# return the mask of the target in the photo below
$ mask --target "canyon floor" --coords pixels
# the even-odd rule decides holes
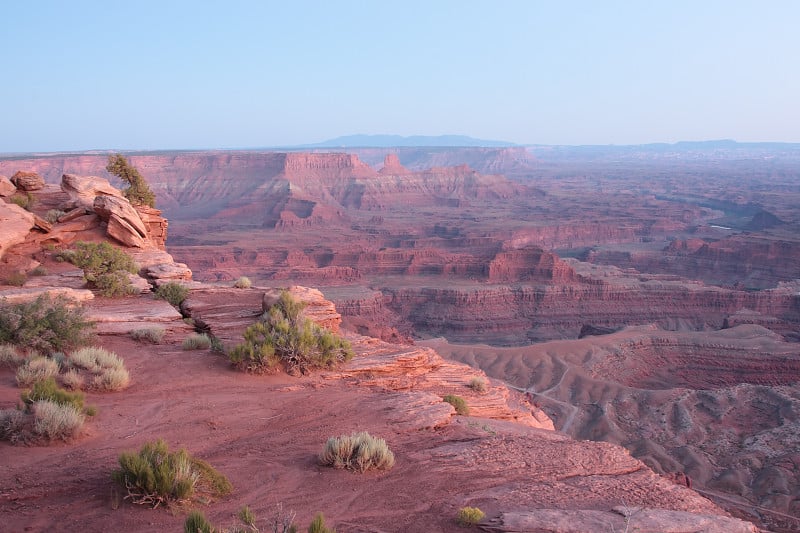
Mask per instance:
[[[510,406],[496,422],[498,403],[472,398],[488,415],[419,428],[410,421],[365,408],[364,415],[401,454],[424,466],[402,471],[405,478],[426,472],[446,479],[452,471],[436,462],[446,457],[463,476],[448,489],[442,481],[419,480],[426,489],[420,522],[382,521],[381,514],[404,520],[391,506],[373,514],[350,498],[345,514],[305,493],[306,473],[284,487],[298,499],[286,499],[306,521],[317,509],[340,521],[343,530],[409,531],[453,528],[452,510],[471,503],[490,509],[497,531],[538,531],[530,524],[559,523],[568,509],[591,521],[594,512],[635,504],[611,488],[574,492],[561,477],[538,479],[529,468],[554,442],[622,446],[660,480],[675,480],[734,515],[776,532],[800,528],[800,443],[797,439],[800,393],[800,155],[795,148],[740,145],[733,147],[562,149],[544,147],[501,149],[361,149],[346,153],[207,152],[131,154],[131,160],[151,182],[169,222],[168,252],[191,268],[194,278],[213,288],[247,274],[260,287],[317,286],[342,315],[342,328],[354,339],[372,338],[394,354],[432,348],[453,363],[462,362],[494,379],[497,395],[506,390]],[[319,391],[361,407],[376,401],[363,390],[444,394],[454,385],[410,385],[407,378],[385,381],[345,372],[295,381],[268,378],[261,384],[280,394],[282,410],[313,405],[316,412],[301,454],[309,467],[332,413]],[[77,154],[0,161],[0,173],[34,169],[53,185],[66,173],[104,176],[105,155]],[[545,414],[562,434],[520,428],[511,420],[528,398],[528,412]],[[200,361],[247,388],[254,378],[229,375],[213,354],[181,354],[172,347],[176,361]],[[525,457],[504,470],[502,458],[466,460],[502,443]],[[371,476],[365,495],[413,492],[412,485],[392,485],[389,476]],[[216,394],[216,382],[194,366],[189,369],[199,397]],[[234,461],[224,444],[215,449],[211,438],[206,444],[210,460]],[[683,510],[673,499],[667,505],[648,492],[641,505]],[[216,502],[210,512],[224,524],[235,510]],[[38,207],[42,214],[65,199],[54,190]],[[246,418],[225,411],[229,428],[239,427]],[[354,476],[323,471],[314,475],[352,482]],[[623,531],[620,513],[598,517]],[[159,358],[157,347],[137,346],[138,352]],[[343,425],[358,421],[340,410]],[[440,490],[459,497],[435,499]],[[612,529],[584,524],[582,531]],[[298,505],[308,497],[318,508]],[[593,477],[583,472],[568,483]],[[417,407],[431,401],[415,397]]]

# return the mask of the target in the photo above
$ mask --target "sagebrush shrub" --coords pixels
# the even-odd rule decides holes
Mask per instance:
[[[237,288],[244,289],[251,288],[252,284],[251,280],[247,277],[243,276],[239,278],[238,278],[234,284],[234,287]]]
[[[0,344],[5,343],[21,347],[29,351],[34,350],[47,354],[56,351],[62,351],[85,344],[91,337],[92,323],[86,319],[83,309],[61,295],[52,299],[47,293],[38,297],[35,301],[16,304],[8,304],[0,303]]]
[[[136,293],[137,289],[132,285],[128,274],[137,274],[138,268],[134,261],[128,254],[106,242],[94,243],[81,241],[75,244],[75,248],[68,253],[64,253],[61,255],[84,271],[84,279],[92,286],[99,290],[103,296],[112,297],[122,296]]]
[[[462,415],[469,415],[469,408],[466,402],[462,397],[455,395],[444,395],[443,400],[446,402],[451,404],[455,409],[457,414]]]
[[[44,217],[47,221],[53,224],[57,222],[59,218],[65,214],[65,211],[57,209],[51,209],[47,211]]]
[[[72,366],[89,371],[92,375],[92,388],[103,391],[117,391],[126,388],[130,381],[129,374],[122,359],[115,353],[100,347],[92,346],[73,351],[69,356],[68,361]]]
[[[173,502],[191,500],[197,491],[206,492],[212,495],[224,495],[230,493],[232,487],[229,481],[206,462],[193,458],[185,448],[170,453],[168,446],[164,440],[160,439],[156,441],[145,443],[138,453],[127,452],[120,454],[118,459],[120,468],[112,473],[113,479],[124,487],[128,494],[126,498],[136,503],[149,504],[155,507]]]
[[[132,330],[130,333],[131,338],[137,341],[147,342],[155,344],[159,344],[162,342],[165,335],[165,328],[154,327],[152,328],[145,328]]]
[[[103,368],[99,374],[95,376],[92,382],[93,388],[102,391],[118,391],[127,388],[130,382],[130,377],[128,371],[124,368]]]
[[[83,375],[78,371],[74,369],[71,369],[64,373],[60,377],[62,382],[64,386],[72,390],[80,390],[84,388],[85,382]]]
[[[182,348],[185,350],[202,350],[207,349],[211,347],[211,340],[207,334],[203,333],[194,333],[187,336],[182,343]]]
[[[58,375],[59,371],[59,366],[57,362],[49,358],[41,357],[33,357],[17,368],[16,377],[17,384],[22,387],[26,387],[41,381]]]
[[[247,328],[244,334],[244,342],[235,347],[229,355],[231,362],[246,371],[260,373],[275,369],[279,363],[283,363],[288,371],[306,373],[309,369],[332,367],[353,357],[353,352],[349,342],[301,315],[304,305],[293,298],[288,292],[283,291],[278,302],[262,315],[261,320]]]
[[[168,282],[158,287],[155,292],[156,299],[157,298],[165,300],[175,307],[180,307],[181,303],[186,299],[189,293],[189,288],[177,282]]]
[[[20,439],[26,422],[26,416],[24,412],[20,410],[12,408],[0,410],[0,439],[5,440],[10,440],[13,442]]]
[[[10,368],[15,369],[22,365],[26,360],[25,356],[18,351],[17,348],[10,344],[0,344],[0,364]]]
[[[69,358],[70,363],[74,366],[88,370],[94,373],[99,373],[104,369],[124,369],[124,363],[118,355],[101,347],[92,346],[81,348],[70,353]]]
[[[486,382],[483,378],[479,377],[473,377],[470,381],[468,385],[469,388],[476,392],[481,393],[485,392],[487,387]]]
[[[6,282],[8,285],[21,287],[26,283],[27,279],[27,275],[23,272],[15,272],[8,275]]]
[[[40,400],[33,403],[32,410],[34,417],[34,432],[38,435],[50,440],[57,440],[55,439],[68,440],[77,436],[84,422],[85,418],[81,411],[70,405],[62,404],[48,400]]]
[[[463,526],[471,526],[480,522],[486,516],[478,507],[463,507],[458,511],[457,518],[458,522]]]
[[[371,469],[388,470],[394,465],[394,455],[389,449],[384,439],[374,437],[366,432],[359,432],[348,435],[329,438],[319,456],[319,460],[322,465],[337,468],[346,468],[360,472],[364,472]]]

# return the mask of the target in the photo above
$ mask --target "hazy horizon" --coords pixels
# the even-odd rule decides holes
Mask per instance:
[[[570,2],[555,4],[519,0],[500,3],[442,1],[435,3],[294,2],[289,5],[242,1],[222,6],[192,2],[110,4],[93,1],[13,3],[3,7],[7,27],[0,35],[5,83],[0,86],[0,153],[21,153],[106,150],[244,149],[312,144],[352,134],[416,136],[461,135],[525,145],[633,145],[731,139],[741,142],[800,142],[799,73],[793,68],[800,41],[794,22],[800,18],[800,3],[784,0],[762,3],[741,1],[673,2],[663,4]]]

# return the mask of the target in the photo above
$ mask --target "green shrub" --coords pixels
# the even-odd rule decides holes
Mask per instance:
[[[262,316],[260,321],[247,328],[244,334],[244,343],[238,345],[231,351],[229,358],[234,365],[249,372],[262,373],[275,369],[282,362],[288,371],[306,373],[309,369],[332,367],[353,357],[353,353],[349,342],[300,315],[305,305],[295,300],[288,292],[284,291],[281,295],[279,301]]]
[[[165,335],[165,328],[153,327],[155,328],[145,328],[132,330],[130,333],[131,338],[137,341],[144,342],[148,342],[154,344],[159,344],[162,342]]]
[[[46,379],[51,379],[59,373],[59,367],[58,363],[51,359],[42,357],[33,357],[17,368],[16,377],[17,384],[22,387],[26,387]]]
[[[243,289],[247,289],[251,287],[252,286],[252,282],[251,281],[248,277],[243,276],[239,278],[238,278],[234,284],[235,289],[236,288]]]
[[[199,349],[202,350],[210,348],[211,344],[211,340],[207,334],[203,333],[194,333],[187,336],[182,343],[182,348],[185,350],[195,350]]]
[[[85,344],[91,337],[90,330],[93,324],[87,320],[81,307],[70,306],[71,301],[61,296],[52,298],[45,293],[32,302],[13,304],[0,304],[0,344],[7,343],[46,353],[61,351]]]
[[[110,155],[106,169],[109,173],[118,177],[123,181],[128,184],[128,187],[122,191],[124,196],[134,205],[142,205],[151,207],[155,207],[155,195],[150,188],[146,181],[141,175],[135,167],[131,166],[127,159],[120,154]]]
[[[469,408],[466,402],[462,397],[455,395],[445,395],[443,398],[444,401],[451,404],[455,409],[457,414],[462,415],[469,415]]]
[[[186,299],[189,293],[189,289],[180,283],[176,282],[168,282],[158,287],[154,293],[157,298],[165,300],[176,307],[180,307],[181,303]]]
[[[33,276],[44,276],[48,274],[47,268],[42,265],[39,265],[30,271],[30,275]]]
[[[65,212],[61,210],[57,209],[51,209],[46,212],[44,219],[53,224],[57,222],[59,218],[65,214]]]
[[[109,297],[123,296],[136,293],[137,289],[131,284],[129,274],[136,274],[138,269],[132,258],[125,252],[104,241],[100,243],[78,242],[73,250],[61,255],[84,271],[84,279],[104,296]]]
[[[72,407],[79,412],[83,411],[84,403],[84,395],[80,392],[70,392],[58,387],[53,376],[36,382],[29,391],[24,391],[21,395],[22,402],[29,407],[35,403],[41,401],[47,401],[66,406]]]
[[[460,525],[465,526],[471,526],[480,522],[486,516],[478,507],[463,507],[458,511],[457,518]]]
[[[470,381],[468,385],[469,388],[476,392],[481,393],[485,392],[487,387],[486,386],[486,382],[483,378],[479,377],[473,377]]]
[[[168,505],[172,502],[189,501],[197,494],[220,496],[230,493],[232,489],[229,481],[206,462],[195,459],[184,448],[171,453],[166,442],[160,439],[156,441],[145,443],[138,453],[122,453],[118,459],[120,468],[112,473],[113,479],[127,490],[127,498],[136,503],[147,504],[157,507],[162,504]]]
[[[27,275],[23,272],[14,272],[8,275],[6,282],[8,285],[20,287],[26,283],[27,279]]]
[[[11,202],[28,211],[32,210],[35,203],[35,199],[30,192],[23,193],[17,192],[10,198]]]
[[[0,364],[10,368],[15,369],[25,363],[26,359],[13,345],[7,344],[0,344]]]
[[[319,512],[314,518],[311,523],[308,529],[308,533],[336,533],[336,530],[326,527],[323,514]]]
[[[374,437],[366,432],[358,432],[351,435],[345,435],[329,438],[319,456],[320,464],[337,468],[346,468],[360,472],[364,472],[371,469],[388,470],[394,465],[394,455],[389,449],[384,439]]]
[[[85,418],[81,411],[70,405],[47,400],[38,400],[31,405],[34,417],[34,433],[49,440],[68,440],[77,436],[84,422]]]
[[[207,519],[202,512],[196,511],[192,511],[187,517],[184,523],[184,533],[215,533],[217,531]]]

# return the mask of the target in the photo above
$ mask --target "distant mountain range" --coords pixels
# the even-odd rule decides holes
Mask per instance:
[[[422,135],[406,136],[382,134],[370,135],[357,134],[339,137],[314,144],[301,145],[295,148],[356,148],[375,147],[379,148],[400,147],[504,147],[517,146],[516,144],[503,141],[478,139],[467,136],[457,135],[423,136]]]

